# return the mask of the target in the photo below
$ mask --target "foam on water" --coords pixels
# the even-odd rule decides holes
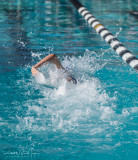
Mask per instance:
[[[101,69],[104,64],[100,65],[98,63],[98,58],[96,58],[95,53],[87,51],[87,56],[85,53],[83,56],[75,57],[65,57],[62,63],[64,66],[70,68],[70,72],[72,72],[77,80],[77,85],[67,82],[64,78],[64,72],[57,70],[53,65],[46,65],[40,70],[40,74],[34,79],[32,76],[32,85],[35,89],[39,90],[39,94],[44,96],[34,100],[33,103],[28,100],[26,104],[24,104],[28,107],[25,117],[18,117],[20,123],[16,127],[17,131],[22,132],[27,130],[33,132],[37,132],[41,131],[48,132],[55,132],[59,131],[65,133],[80,133],[89,137],[84,140],[95,144],[96,139],[90,139],[93,137],[104,137],[110,142],[113,136],[119,133],[122,129],[122,124],[125,118],[129,115],[130,111],[123,108],[122,114],[118,114],[115,112],[116,104],[116,92],[113,97],[112,97],[106,93],[106,91],[104,87],[99,80],[99,79],[94,76],[94,74],[96,71]],[[119,141],[113,145],[120,146]],[[130,108],[131,111],[135,110],[135,108]],[[96,142],[100,144],[100,141]]]
[[[138,139],[137,124],[138,107],[137,98],[137,73],[126,64],[97,34],[88,27],[79,15],[71,9],[69,2],[56,1],[45,2],[36,0],[35,4],[28,0],[19,4],[11,2],[12,3],[5,2],[1,4],[1,35],[1,54],[2,52],[1,61],[1,95],[0,106],[1,110],[0,119],[0,159],[60,159],[77,159],[82,160],[86,159],[103,160],[107,159],[122,160],[130,159],[137,160],[138,155],[137,150]],[[137,21],[125,12],[131,8],[135,8],[136,4],[136,0],[128,5],[122,1],[113,1],[111,10],[111,3],[101,5],[101,2],[87,1],[86,6],[92,6],[92,12],[95,12],[98,19],[102,18],[104,24],[106,24],[111,32],[129,49],[137,56]],[[40,70],[40,74],[36,77],[31,76],[31,67],[44,57],[46,53],[53,53],[57,54],[64,67],[77,79],[77,85],[68,82],[63,78],[67,76],[63,71],[57,70],[53,65],[45,65]],[[16,4],[21,7],[16,9]],[[89,49],[84,53],[85,48]],[[117,23],[122,28],[117,27]],[[101,14],[104,13],[104,18]]]
[[[60,144],[64,143],[68,144],[69,147],[76,146],[81,148],[81,142],[83,146],[90,146],[85,148],[85,151],[98,153],[120,148],[125,144],[130,143],[137,144],[137,136],[138,134],[135,128],[125,131],[126,125],[135,121],[135,116],[138,112],[137,106],[131,106],[128,108],[122,107],[121,113],[116,111],[118,110],[117,101],[118,95],[116,89],[112,95],[105,89],[107,88],[106,83],[101,82],[95,75],[96,72],[102,70],[106,63],[106,61],[99,62],[101,55],[99,56],[93,52],[87,50],[84,55],[77,57],[74,56],[70,57],[62,57],[61,61],[63,65],[77,80],[77,84],[70,83],[65,80],[66,74],[63,70],[58,70],[51,64],[44,65],[39,71],[41,71],[37,77],[29,76],[31,67],[29,65],[24,69],[20,68],[18,71],[18,78],[15,85],[22,89],[26,89],[25,94],[26,99],[20,104],[12,104],[15,111],[15,116],[11,118],[17,123],[10,124],[10,121],[6,121],[4,118],[0,118],[0,124],[5,134],[10,129],[10,137],[14,136],[15,141],[22,139],[22,148],[32,148],[36,152],[44,148],[47,142],[48,146],[45,151],[49,153],[49,140],[57,150],[56,141]],[[41,55],[33,53],[33,56],[39,59]],[[72,152],[77,153],[77,150],[72,149]],[[52,146],[50,150],[54,150]],[[5,129],[5,124],[8,128]],[[17,143],[17,148],[19,147]],[[20,79],[20,75],[22,75]]]

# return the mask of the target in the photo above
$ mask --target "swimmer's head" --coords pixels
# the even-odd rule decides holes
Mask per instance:
[[[66,76],[67,81],[74,83],[72,84],[77,84],[77,80],[73,77],[72,76],[68,76],[67,78]]]

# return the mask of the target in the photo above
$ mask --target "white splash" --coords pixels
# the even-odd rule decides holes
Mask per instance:
[[[17,131],[22,132],[28,130],[32,132],[38,131],[47,133],[50,132],[57,132],[77,134],[81,134],[87,137],[84,141],[91,143],[96,144],[99,149],[101,145],[101,147],[104,151],[104,148],[112,149],[120,146],[121,144],[115,142],[112,146],[108,145],[105,147],[100,143],[104,140],[99,137],[104,137],[106,141],[111,142],[113,136],[118,134],[122,128],[122,125],[125,118],[137,111],[137,107],[133,107],[128,109],[123,109],[121,114],[117,114],[115,110],[116,108],[116,97],[117,95],[115,91],[113,98],[109,95],[108,95],[103,84],[101,84],[100,80],[93,75],[98,70],[99,70],[104,66],[98,63],[98,57],[94,53],[87,50],[87,54],[82,56],[76,57],[65,57],[62,62],[63,66],[69,68],[70,73],[72,73],[77,80],[77,84],[75,85],[66,81],[64,77],[65,77],[64,72],[56,69],[54,66],[49,64],[44,66],[39,70],[40,72],[39,76],[36,77],[36,81],[32,81],[32,86],[38,90],[41,96],[31,102],[29,101],[24,105],[28,107],[26,115],[23,118],[19,117],[18,119],[20,123],[16,126]]]

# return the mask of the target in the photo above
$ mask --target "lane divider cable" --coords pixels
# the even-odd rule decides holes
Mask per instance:
[[[133,68],[138,71],[138,58],[135,56],[120,42],[119,41],[110,31],[95,18],[81,3],[77,0],[70,0],[70,1],[75,7],[78,11],[80,15],[82,15],[84,18],[92,28],[94,28],[99,35],[105,40],[118,55],[122,57],[123,60],[127,63]]]

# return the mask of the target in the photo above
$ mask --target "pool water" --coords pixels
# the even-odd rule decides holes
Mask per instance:
[[[137,72],[128,66],[93,29],[89,27],[82,17],[78,14],[76,10],[68,0],[1,0],[0,4],[0,52],[1,56],[0,63],[0,160],[12,160],[19,159],[24,160],[28,159],[37,160],[61,160],[65,159],[70,160],[92,160],[129,160],[131,159],[136,160],[138,156],[138,125],[138,76]],[[79,0],[83,5],[87,7],[89,11],[117,37],[134,55],[138,56],[138,20],[128,13],[130,10],[137,11],[137,0],[121,0],[117,1],[99,0]],[[77,80],[77,85],[67,82],[59,71],[52,65],[44,65],[40,70],[40,75],[34,78],[31,74],[31,67],[47,55],[55,52],[64,67],[67,67]]]

